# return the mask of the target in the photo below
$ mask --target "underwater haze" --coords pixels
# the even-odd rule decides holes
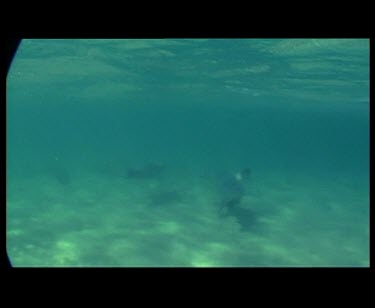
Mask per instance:
[[[7,252],[14,267],[271,267],[369,267],[369,39],[28,39],[22,40],[7,77]]]

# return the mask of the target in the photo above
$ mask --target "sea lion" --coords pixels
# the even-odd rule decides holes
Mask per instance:
[[[236,172],[225,177],[221,182],[219,187],[220,203],[220,211],[222,215],[235,217],[237,221],[245,231],[252,230],[255,228],[256,217],[255,212],[251,209],[247,207],[242,204],[243,198],[246,193],[246,185],[250,179],[251,173],[250,168],[245,168]]]

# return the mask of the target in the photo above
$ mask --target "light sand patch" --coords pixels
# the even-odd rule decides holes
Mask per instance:
[[[72,242],[64,240],[59,240],[55,245],[54,251],[52,255],[53,262],[54,262],[56,266],[63,266],[80,265],[78,264],[79,258],[79,254],[77,246]]]

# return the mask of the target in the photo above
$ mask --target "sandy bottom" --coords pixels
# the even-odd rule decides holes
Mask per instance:
[[[368,191],[362,185],[356,185],[345,179],[323,182],[319,179],[305,177],[291,180],[276,174],[271,174],[248,185],[241,205],[234,211],[223,210],[220,205],[220,195],[210,178],[173,177],[154,179],[132,179],[96,173],[83,173],[62,184],[58,179],[45,175],[15,180],[8,183],[7,210],[7,251],[14,266],[183,266],[191,267],[232,266],[268,267],[283,266],[369,266],[369,252]]]

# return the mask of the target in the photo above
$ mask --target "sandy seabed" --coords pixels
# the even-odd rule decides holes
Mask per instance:
[[[277,267],[348,266],[364,267],[369,265],[369,254],[368,193],[365,188],[358,187],[346,180],[323,183],[312,178],[290,179],[273,173],[247,186],[239,214],[224,211],[219,207],[220,197],[210,178],[182,177],[178,179],[154,179],[140,180],[93,173],[82,173],[63,185],[55,178],[45,175],[15,180],[8,185],[7,208],[7,251],[14,266],[168,266],[206,267],[221,266]]]

